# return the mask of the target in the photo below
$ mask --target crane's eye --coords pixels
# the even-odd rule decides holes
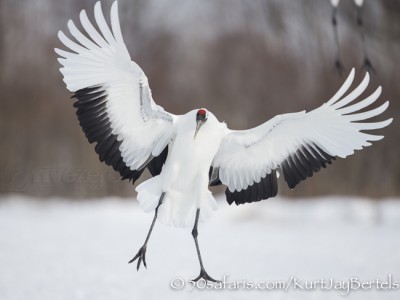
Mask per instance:
[[[205,109],[199,109],[197,112],[196,119],[199,120],[203,120],[207,119],[207,113]]]

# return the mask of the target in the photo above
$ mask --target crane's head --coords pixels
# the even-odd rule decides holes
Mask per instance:
[[[207,112],[206,110],[202,108],[197,111],[196,118],[196,128],[194,136],[194,140],[196,138],[197,134],[200,129],[205,123],[207,121],[208,115],[207,117]]]

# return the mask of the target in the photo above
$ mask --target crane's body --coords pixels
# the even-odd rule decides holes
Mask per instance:
[[[169,147],[169,154],[160,174],[140,184],[136,189],[138,193],[138,200],[145,211],[153,211],[156,207],[161,194],[165,192],[164,202],[159,209],[158,220],[164,223],[179,226],[192,226],[195,218],[197,208],[201,209],[200,220],[202,221],[208,218],[216,207],[215,199],[209,190],[209,171],[220,144],[223,138],[228,132],[226,124],[219,122],[213,114],[208,111],[208,116],[207,121],[198,132],[196,138],[194,138],[196,127],[195,119],[197,110],[193,110],[186,114],[176,118],[176,137]]]
[[[196,279],[215,280],[207,274],[204,268],[197,239],[198,221],[207,219],[216,207],[216,201],[207,187],[222,184],[227,187],[225,193],[228,204],[242,204],[256,202],[276,196],[278,191],[278,168],[281,172],[290,189],[325,167],[338,157],[344,158],[384,137],[364,132],[387,127],[393,119],[378,122],[364,121],[382,114],[389,105],[388,101],[375,108],[369,108],[381,95],[381,87],[360,102],[360,96],[367,88],[369,81],[368,73],[355,89],[346,94],[354,80],[354,68],[341,87],[330,100],[313,110],[279,115],[254,128],[246,130],[231,130],[206,109],[193,110],[183,115],[175,115],[168,112],[154,102],[147,78],[143,71],[131,58],[122,37],[116,1],[111,8],[111,28],[106,22],[99,1],[94,8],[94,15],[98,29],[93,26],[83,9],[80,14],[80,22],[87,35],[83,34],[72,21],[68,21],[68,28],[75,42],[60,31],[58,37],[70,51],[56,49],[67,89],[74,93],[76,112],[82,129],[90,143],[96,143],[95,149],[100,159],[120,174],[122,178],[135,182],[147,167],[153,177],[137,186],[138,200],[145,211],[154,211],[154,217],[144,244],[130,262],[137,260],[137,268],[146,263],[145,257],[147,245],[156,220],[177,226],[193,226],[192,234],[195,242],[201,270]]]

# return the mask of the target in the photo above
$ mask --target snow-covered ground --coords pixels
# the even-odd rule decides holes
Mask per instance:
[[[189,299],[281,299],[285,298],[298,299],[400,299],[400,262],[400,201],[393,199],[375,202],[366,199],[344,198],[326,198],[291,201],[279,198],[239,207],[226,205],[223,201],[219,201],[219,208],[208,222],[200,225],[199,240],[206,268],[210,275],[218,279],[225,277],[225,291],[197,288],[193,290],[187,285],[180,290],[171,289],[171,283],[178,285],[198,275],[199,268],[194,245],[189,229],[170,228],[157,223],[148,246],[147,257],[148,269],[136,270],[136,265],[127,264],[143,242],[153,215],[143,213],[134,200],[107,199],[96,201],[39,201],[22,197],[11,196],[0,200],[0,300],[17,299],[42,300],[69,299]],[[311,281],[327,280],[325,287],[329,288],[331,277],[336,285],[342,285],[352,278],[364,283],[365,289],[357,289],[344,296],[345,290],[311,287]],[[392,282],[379,286],[387,290],[379,290],[369,282],[377,279]],[[258,288],[243,289],[244,282],[258,284]],[[290,282],[288,290],[284,291],[277,281]],[[300,290],[295,281],[303,286],[307,283],[309,290]]]

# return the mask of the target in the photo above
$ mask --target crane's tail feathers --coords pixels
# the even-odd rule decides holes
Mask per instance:
[[[156,176],[146,181],[137,186],[136,191],[138,192],[137,199],[139,202],[142,209],[146,212],[150,212],[154,210],[157,206],[160,198],[162,194],[162,187],[161,183],[160,176]],[[164,199],[165,202],[165,196]]]
[[[163,201],[158,210],[158,215],[157,220],[167,225],[173,225],[179,227],[188,227],[193,226],[195,220],[197,208],[200,208],[200,216],[199,220],[203,221],[209,218],[214,210],[217,208],[217,204],[210,191],[207,190],[201,193],[196,193],[189,189],[176,189],[170,188],[165,191],[163,189],[162,176],[158,175],[140,184],[136,189],[138,193],[137,198],[142,208],[145,212],[151,212],[157,207],[161,194],[165,192],[165,195]]]

